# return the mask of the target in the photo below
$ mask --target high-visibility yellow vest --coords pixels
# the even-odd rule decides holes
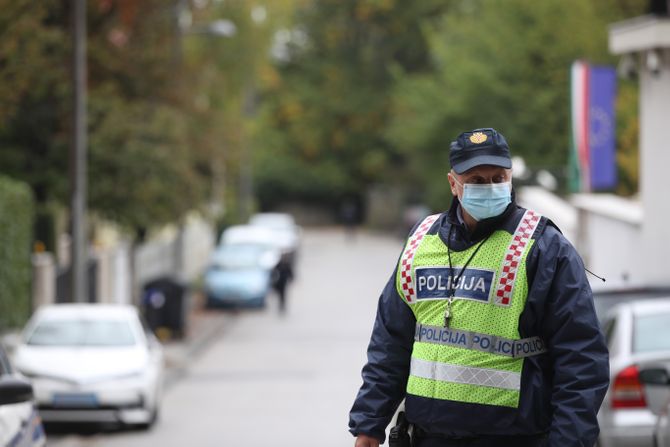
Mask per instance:
[[[496,230],[470,259],[479,244],[459,252],[450,250],[453,270],[449,268],[447,247],[437,234],[431,235],[426,234],[438,216],[429,216],[417,228],[407,243],[400,260],[396,280],[397,289],[416,317],[417,325],[407,388],[409,394],[435,399],[518,408],[523,358],[545,352],[544,343],[537,337],[521,339],[518,328],[519,318],[525,306],[528,289],[526,270],[526,257],[534,242],[532,237],[541,217],[532,211],[526,212],[514,234],[501,230]],[[454,293],[448,326],[444,323],[450,289]],[[469,261],[467,268],[462,272],[463,266]]]

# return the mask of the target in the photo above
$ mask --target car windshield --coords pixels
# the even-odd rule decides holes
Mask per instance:
[[[290,216],[280,215],[258,215],[253,217],[250,221],[251,225],[261,226],[274,229],[284,229],[282,230],[290,229],[293,225],[293,221]]]
[[[633,344],[633,352],[639,353],[646,352],[670,351],[670,313],[666,312],[664,313],[656,313],[645,315],[639,315],[635,318]]]
[[[263,256],[268,252],[268,248],[260,245],[242,244],[233,244],[220,247],[214,255],[214,264],[219,267],[228,269],[241,268],[252,268],[259,267],[262,263]]]
[[[136,344],[136,340],[129,322],[120,320],[88,320],[84,319],[74,320],[59,320],[48,320],[38,323],[30,335],[27,342],[29,345],[48,346],[112,347],[131,346]]]

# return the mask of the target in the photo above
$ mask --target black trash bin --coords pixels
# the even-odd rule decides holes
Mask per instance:
[[[181,283],[169,277],[162,277],[146,283],[143,289],[142,306],[143,314],[148,325],[160,340],[164,341],[168,339],[181,338],[184,336],[186,328],[186,312],[187,308],[186,297],[186,287]]]

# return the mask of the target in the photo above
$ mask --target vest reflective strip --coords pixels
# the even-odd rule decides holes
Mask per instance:
[[[523,253],[538,225],[541,217],[542,216],[531,210],[526,211],[515,231],[511,242],[503,258],[501,269],[500,278],[496,288],[495,297],[495,304],[502,306],[509,306],[512,300],[514,284]]]
[[[541,338],[536,336],[527,338],[514,340],[496,336],[468,331],[438,326],[424,325],[417,322],[415,332],[415,341],[429,343],[445,345],[465,349],[475,350],[513,358],[523,358],[541,354],[547,352],[545,345]]]
[[[421,378],[439,381],[488,387],[519,391],[520,389],[521,374],[513,372],[481,368],[477,368],[438,362],[434,362],[416,358],[411,359],[410,375]]]
[[[401,257],[400,271],[402,292],[406,301],[411,304],[415,299],[416,295],[412,271],[412,265],[415,253],[421,241],[432,225],[440,215],[436,213],[425,218],[409,239]]]

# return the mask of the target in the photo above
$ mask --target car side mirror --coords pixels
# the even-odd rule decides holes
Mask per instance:
[[[8,376],[0,379],[0,405],[4,405],[28,402],[33,399],[33,390],[32,386],[28,381],[14,377]]]
[[[644,369],[639,372],[639,377],[641,382],[648,385],[670,385],[670,376],[667,370],[663,368],[651,368],[647,369]]]

